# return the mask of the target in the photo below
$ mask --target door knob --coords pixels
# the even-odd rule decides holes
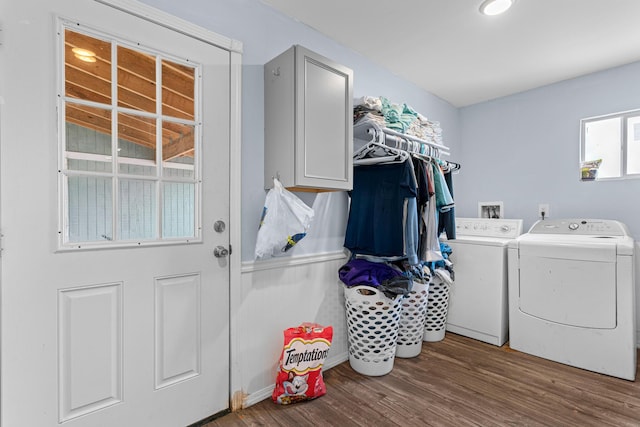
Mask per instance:
[[[219,258],[223,258],[229,255],[229,250],[226,248],[222,246],[217,246],[214,250],[213,252],[215,257]]]

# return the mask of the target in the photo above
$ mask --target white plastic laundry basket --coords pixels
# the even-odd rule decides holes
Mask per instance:
[[[429,290],[429,294],[426,321],[424,329],[423,340],[430,342],[441,341],[445,336],[449,297],[449,285],[436,275],[432,279]]]
[[[374,376],[380,376],[389,373],[393,367],[396,350],[402,296],[398,296],[393,300],[388,298],[381,292],[374,288],[366,286],[357,286],[345,289],[345,296],[348,336],[349,363],[355,371],[365,375]]]
[[[429,282],[422,282],[416,279],[413,282],[411,293],[401,301],[401,311],[399,331],[396,350],[396,356],[402,358],[410,358],[418,356],[421,352],[426,319],[429,293]]]

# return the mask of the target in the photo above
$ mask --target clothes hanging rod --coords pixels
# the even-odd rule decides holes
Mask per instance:
[[[366,119],[358,121],[354,125],[354,138],[362,138],[357,134],[361,135],[365,134],[370,136],[372,141],[384,143],[384,138],[388,136],[388,139],[397,138],[400,140],[410,140],[415,142],[435,149],[445,155],[450,155],[450,148],[446,146],[432,142],[410,135],[395,131],[389,128],[383,127],[378,123]]]
[[[383,133],[392,135],[403,139],[407,139],[412,140],[421,144],[424,144],[443,151],[449,154],[449,147],[439,144],[427,141],[411,135],[401,133],[388,128],[379,128]]]

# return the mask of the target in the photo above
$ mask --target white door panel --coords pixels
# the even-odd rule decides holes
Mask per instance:
[[[183,426],[229,408],[229,267],[227,259],[213,258],[213,249],[218,245],[229,247],[229,231],[215,232],[212,225],[219,219],[229,223],[230,52],[96,2],[65,0],[24,0],[4,2],[0,5],[4,41],[0,49],[0,95],[4,103],[0,105],[1,156],[2,282],[2,426],[52,426],[61,423],[71,426]],[[90,28],[202,65],[202,189],[200,195],[200,243],[58,251],[60,212],[64,212],[58,201],[58,143],[56,66],[58,16],[79,23],[79,28]]]

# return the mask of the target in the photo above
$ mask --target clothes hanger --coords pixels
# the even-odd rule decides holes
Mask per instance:
[[[412,153],[412,156],[421,160],[428,162],[433,162],[434,160],[434,158],[426,154],[415,152],[416,153]]]
[[[408,159],[408,153],[405,151],[375,142],[369,142],[369,143],[357,150],[353,156],[353,165],[361,165],[397,163],[401,163]]]
[[[372,143],[381,145],[378,141],[379,139],[378,135],[375,132],[371,134],[371,140],[366,143],[358,149],[357,150],[353,152],[352,157],[354,160],[366,157],[370,152],[373,147]]]
[[[353,153],[353,160],[362,159],[368,157],[372,157],[377,155],[378,157],[390,155],[396,155],[401,151],[387,145],[372,141],[364,145]]]
[[[450,172],[456,172],[460,170],[461,166],[459,163],[458,163],[447,161],[447,164]]]

